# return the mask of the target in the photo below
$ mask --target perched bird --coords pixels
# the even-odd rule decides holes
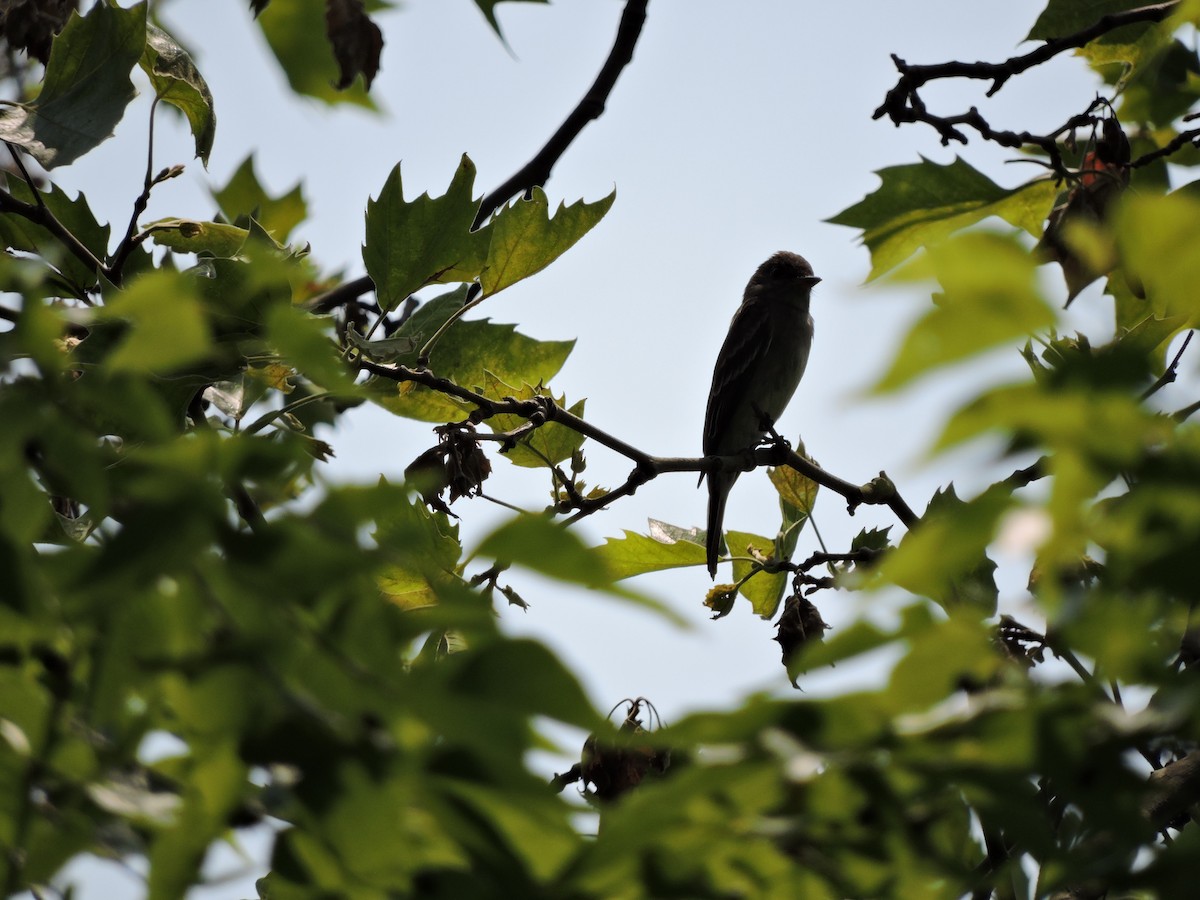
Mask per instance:
[[[809,263],[796,253],[780,251],[761,264],[749,282],[716,361],[708,403],[703,436],[703,451],[706,456],[732,455],[754,448],[781,415],[793,395],[805,370],[813,335],[813,323],[809,311],[810,290],[822,279],[815,276]],[[722,525],[727,497],[740,472],[725,470],[709,474],[709,502],[707,524],[707,568],[714,579],[722,543]]]

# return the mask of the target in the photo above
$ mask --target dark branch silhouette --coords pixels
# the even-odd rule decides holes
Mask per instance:
[[[788,466],[843,497],[851,514],[860,505],[887,505],[906,527],[910,527],[919,519],[883,472],[865,485],[856,485],[831,474],[780,440],[741,454],[704,457],[662,457],[649,454],[560,407],[549,397],[493,399],[438,376],[428,369],[381,365],[361,358],[356,364],[371,375],[400,383],[411,382],[470,403],[476,408],[466,419],[473,426],[501,413],[524,418],[531,427],[522,426],[502,436],[501,440],[523,436],[533,429],[552,422],[566,427],[631,460],[635,467],[621,485],[597,497],[585,498],[569,492],[560,505],[559,512],[575,511],[569,522],[573,522],[605,507],[621,497],[632,495],[642,485],[662,474],[673,472],[714,472],[726,467],[748,470],[762,466]]]
[[[1045,152],[1056,175],[1061,179],[1070,176],[1057,146],[1057,138],[1075,129],[1093,124],[1095,120],[1088,113],[1073,117],[1057,130],[1045,135],[993,129],[974,106],[964,113],[942,117],[929,111],[919,93],[922,87],[936,80],[964,78],[992,81],[985,96],[992,97],[1014,76],[1043,63],[1065,51],[1079,48],[1112,31],[1133,24],[1162,22],[1176,9],[1179,0],[1109,14],[1101,17],[1092,25],[1075,33],[1048,40],[1033,51],[998,63],[954,61],[929,65],[913,65],[893,53],[892,58],[901,76],[872,116],[876,119],[887,117],[897,126],[907,123],[924,123],[937,130],[944,146],[954,141],[967,145],[968,139],[961,126],[972,128],[984,139],[1011,148],[1034,146]],[[1133,162],[1132,166],[1142,165],[1175,151],[1195,139],[1200,132],[1190,132],[1173,140],[1173,149],[1161,148]]]
[[[550,139],[529,162],[483,199],[471,229],[479,228],[495,210],[517,195],[528,195],[534,187],[545,186],[554,167],[587,124],[601,116],[619,75],[630,62],[645,21],[648,0],[627,0],[612,48],[597,77],[582,99]],[[315,312],[328,312],[374,289],[374,283],[369,276],[364,275],[346,282],[309,301],[306,307]]]

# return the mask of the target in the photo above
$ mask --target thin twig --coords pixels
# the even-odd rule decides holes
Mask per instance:
[[[1186,350],[1195,332],[1189,331],[1179,349],[1170,363],[1156,381],[1142,393],[1140,399],[1144,401],[1168,384],[1172,383],[1176,380],[1178,369],[1182,356]]]
[[[1037,146],[1047,154],[1057,175],[1062,178],[1068,175],[1056,142],[1058,135],[1090,123],[1090,116],[1075,117],[1056,132],[1046,135],[993,130],[973,106],[968,112],[953,116],[939,116],[929,111],[918,91],[932,81],[950,78],[963,78],[992,81],[985,95],[990,97],[997,93],[1010,78],[1047,61],[1065,51],[1080,48],[1104,34],[1131,24],[1163,22],[1178,6],[1178,0],[1103,15],[1092,25],[1075,33],[1048,40],[1031,52],[1010,58],[1000,63],[954,61],[930,65],[911,65],[894,53],[891,58],[901,76],[872,116],[876,119],[887,117],[895,124],[922,122],[937,130],[944,146],[953,141],[965,144],[969,141],[959,126],[966,126],[975,130],[985,139],[1008,147]],[[1167,154],[1161,150],[1137,160],[1138,166]],[[1183,146],[1191,138],[1177,138],[1172,143],[1180,142],[1170,152]]]
[[[107,273],[110,280],[115,284],[119,285],[122,278],[122,269],[129,256],[139,244],[134,243],[138,220],[146,210],[151,192],[156,182],[153,171],[155,115],[160,98],[156,97],[151,105],[149,118],[147,158],[143,189],[135,201],[130,219],[123,237],[113,255],[112,262]]]

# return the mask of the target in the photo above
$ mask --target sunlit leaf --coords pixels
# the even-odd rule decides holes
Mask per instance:
[[[483,390],[489,385],[501,392],[489,395],[498,400],[511,390],[500,385],[547,384],[560,369],[574,345],[574,341],[539,341],[517,332],[515,326],[482,320],[458,320],[445,333],[433,352],[430,366],[438,376],[445,377],[464,387]],[[464,409],[473,409],[472,405],[416,385],[396,385],[380,380],[372,386],[371,399],[396,414],[425,421],[444,422],[460,418]],[[393,337],[397,339],[413,337],[415,346],[421,346],[461,304],[466,291],[460,290],[434,299],[420,307]],[[398,354],[396,361],[406,365],[415,365],[415,350],[409,354]]]
[[[920,163],[891,167],[877,172],[882,182],[880,187],[861,201],[827,221],[861,229],[863,241],[871,252],[872,264],[869,280],[876,278],[898,265],[920,248],[936,244],[950,234],[991,216],[997,216],[1035,236],[1040,236],[1043,224],[1057,194],[1057,189],[1050,180],[1035,181],[1012,189],[1002,188],[960,158],[943,166],[924,159]]]
[[[901,274],[904,278],[933,275],[943,288],[934,298],[935,307],[910,329],[889,369],[875,387],[882,392],[897,389],[941,366],[964,360],[981,352],[1051,327],[1055,321],[1054,313],[1036,287],[1036,262],[1025,247],[1008,237],[984,232],[960,235],[937,246]]]
[[[146,227],[155,243],[181,253],[203,253],[222,258],[233,258],[239,253],[250,234],[249,230],[226,224],[174,218],[150,222]]]
[[[695,538],[696,532],[692,530],[680,535],[683,530],[651,520],[649,536],[626,530],[621,538],[607,538],[604,544],[594,549],[615,581],[641,574],[686,566],[705,565],[705,549]]]
[[[550,216],[549,201],[540,187],[535,187],[530,198],[520,197],[498,211],[488,225],[489,243],[480,281],[486,295],[492,295],[543,269],[572,246],[602,219],[615,199],[615,191],[602,200],[594,203],[577,202],[568,206],[562,202],[554,215]]]

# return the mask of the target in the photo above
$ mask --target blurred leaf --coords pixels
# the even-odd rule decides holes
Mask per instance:
[[[585,546],[574,533],[545,518],[529,515],[519,517],[502,526],[484,539],[477,552],[481,556],[525,566],[535,571],[558,579],[591,587],[605,587],[615,580],[600,556]]]
[[[107,365],[112,372],[128,371],[167,374],[203,358],[211,347],[208,323],[193,280],[180,273],[161,271],[139,277],[109,303],[104,312],[105,317],[127,322],[131,328],[107,359]]]
[[[522,515],[502,526],[484,539],[477,551],[476,555],[522,566],[540,574],[565,582],[600,589],[660,612],[677,623],[682,621],[658,602],[632,590],[616,587],[617,575],[608,568],[606,557],[596,549],[586,547],[574,533],[545,517],[530,515]]]
[[[344,393],[354,393],[353,377],[326,330],[326,325],[316,318],[290,307],[277,307],[267,312],[266,323],[270,341],[287,361],[306,377],[324,389]]]
[[[325,0],[290,0],[269,5],[256,4],[257,20],[272,51],[284,72],[291,87],[296,93],[311,96],[328,104],[350,103],[374,110],[376,106],[362,85],[352,82],[345,91],[337,88],[341,76],[334,54],[322,25],[327,8]],[[366,3],[365,12],[390,8],[391,3],[376,0]]]
[[[954,232],[994,215],[1037,237],[1057,195],[1057,188],[1048,180],[1034,181],[1013,189],[1001,188],[960,158],[945,166],[923,159],[920,163],[891,167],[878,171],[882,184],[875,192],[827,221],[861,229],[863,241],[871,252],[872,266],[868,281],[876,278],[898,265],[922,247],[929,247]]]
[[[954,617],[947,621],[932,623],[912,636],[910,650],[896,665],[889,681],[887,695],[897,711],[920,712],[944,701],[965,687],[974,688],[987,684],[999,668],[1002,659],[993,642],[988,628],[977,619]]]
[[[69,164],[109,138],[136,93],[128,74],[141,57],[146,43],[146,3],[125,9],[97,2],[83,18],[74,13],[53,43],[41,92],[32,104],[0,107],[0,138],[21,147],[47,169]]]
[[[303,183],[297,183],[285,194],[272,197],[261,184],[255,171],[255,156],[252,152],[242,163],[224,187],[213,191],[213,195],[225,217],[233,224],[251,218],[258,222],[277,242],[285,243],[294,228],[307,218],[307,205],[303,195]]]
[[[1149,308],[1147,312],[1161,319],[1182,318],[1190,328],[1200,323],[1200,299],[1189,286],[1200,276],[1200,253],[1196,253],[1200,224],[1200,200],[1181,192],[1165,196],[1131,196],[1118,210],[1115,219],[1117,241],[1129,272],[1143,285]]]
[[[477,6],[483,14],[498,37],[503,41],[504,39],[495,15],[495,8],[497,4],[507,0],[474,0]],[[550,0],[521,0],[521,2],[548,3]]]
[[[375,285],[380,305],[386,310],[394,309],[416,290],[431,284],[472,281],[479,273],[487,254],[487,235],[470,230],[480,204],[472,195],[476,167],[464,153],[446,194],[434,199],[426,193],[410,202],[404,200],[399,163],[394,167],[377,199],[368,200],[366,216],[366,242],[363,248],[364,264]]]
[[[150,78],[156,97],[180,109],[188,120],[195,142],[196,155],[206,167],[215,134],[216,122],[212,96],[207,84],[195,65],[190,54],[170,35],[154,24],[147,24],[145,50],[140,61],[141,67]]]
[[[903,537],[898,546],[881,564],[884,577],[914,594],[931,598],[950,611],[964,608],[978,612],[980,616],[994,615],[998,592],[994,579],[995,564],[986,557],[986,549],[993,539],[1000,516],[1012,505],[1011,493],[1001,485],[990,489],[967,503],[959,499],[952,486],[934,495],[920,521]]]
[[[591,204],[579,201],[569,206],[561,202],[555,215],[551,218],[547,198],[541,187],[535,187],[530,198],[519,197],[494,215],[488,226],[489,241],[480,281],[485,295],[493,295],[544,268],[564,253],[603,218],[615,199],[615,191],[603,200]]]
[[[380,57],[384,43],[382,33],[376,24],[367,16],[362,0],[326,0],[326,33],[338,65],[339,75],[336,85],[338,90],[344,90],[352,84],[358,75],[362,75],[365,89],[369,91],[373,80],[379,69]]]
[[[181,896],[193,884],[199,881],[200,867],[208,847],[227,831],[227,817],[247,788],[247,770],[233,746],[223,746],[199,754],[189,767],[187,785],[184,791],[182,807],[172,827],[165,829],[156,836],[149,855],[148,897],[156,899]]]
[[[936,277],[944,290],[934,296],[935,307],[911,328],[891,365],[874,389],[880,392],[892,391],[939,367],[968,358],[993,347],[1053,326],[1056,316],[1037,290],[1035,260],[1013,237],[981,232],[959,235],[929,250],[928,254],[901,273],[902,278]]]

